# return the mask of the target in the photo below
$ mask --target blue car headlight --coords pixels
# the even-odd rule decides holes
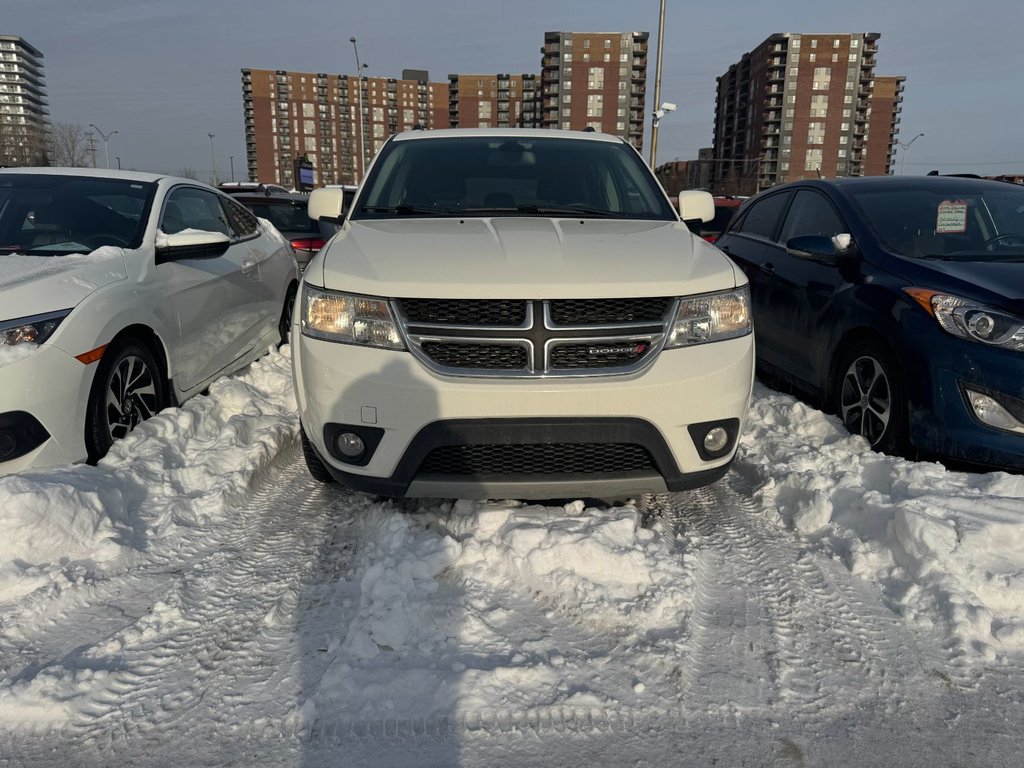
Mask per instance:
[[[1000,310],[991,308],[971,300],[923,288],[905,288],[905,292],[931,314],[945,331],[954,336],[995,347],[1024,352],[1024,320]]]

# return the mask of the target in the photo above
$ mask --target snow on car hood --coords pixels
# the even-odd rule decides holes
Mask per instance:
[[[734,287],[737,279],[727,259],[714,248],[697,246],[686,226],[678,222],[587,219],[553,219],[533,217],[492,217],[353,221],[331,242],[323,261],[324,287],[364,294],[397,297],[472,298],[599,298],[692,294]]]
[[[88,254],[72,254],[57,256],[0,255],[0,321],[30,316],[74,307],[90,294],[101,287],[127,278],[122,248],[111,246],[104,246]]]

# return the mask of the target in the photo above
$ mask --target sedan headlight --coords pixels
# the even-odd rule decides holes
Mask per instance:
[[[1004,312],[967,299],[922,288],[908,288],[904,290],[932,315],[943,329],[952,335],[992,346],[1024,352],[1024,320]]]
[[[672,326],[666,346],[668,348],[690,346],[745,336],[751,332],[750,300],[748,287],[744,286],[738,289],[717,293],[680,298],[677,314]]]
[[[53,334],[63,319],[70,314],[71,308],[45,314],[6,321],[0,321],[0,347],[11,347],[26,344],[42,344]]]
[[[314,287],[306,284],[303,291],[302,322],[302,334],[309,337],[335,342],[402,350],[406,348],[386,299],[341,293]]]

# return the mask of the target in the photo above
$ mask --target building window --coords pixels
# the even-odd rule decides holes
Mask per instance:
[[[851,53],[849,56],[849,62],[853,63],[857,61],[858,57],[856,53]]]
[[[603,61],[606,62],[610,62],[611,60],[611,54],[609,53],[604,53],[603,56]]]
[[[805,170],[809,171],[820,170],[822,159],[822,149],[809,149],[806,151],[805,162]]]
[[[792,78],[798,75],[798,67],[791,67],[789,70],[789,74]]]
[[[571,101],[571,94],[567,93],[566,93],[562,95],[562,102],[565,103],[570,103]]]
[[[807,141],[808,145],[818,145],[824,143],[825,133],[825,122],[810,122],[808,125],[808,137]]]
[[[588,67],[588,88],[591,89],[601,90],[604,86],[604,67]]]
[[[858,49],[860,40],[856,38],[852,38],[850,42],[850,48],[853,49]]]
[[[570,129],[571,123],[568,121],[562,121],[561,127],[566,130]]]
[[[619,132],[625,130],[625,122],[619,120],[616,124],[616,128]]]
[[[786,96],[786,100],[788,104],[795,104],[796,99],[796,95],[794,94],[790,94]]]
[[[811,47],[813,48],[817,48],[818,40],[816,39],[812,39],[811,42]]]
[[[810,117],[823,117],[827,116],[828,106],[828,94],[812,94],[811,99]]]
[[[787,108],[785,111],[785,116],[788,117],[794,117],[795,112],[794,108]]]
[[[837,38],[833,40],[833,48],[838,48],[840,44],[840,40]]]
[[[569,52],[567,52],[563,54],[563,60],[566,62],[571,62],[572,60],[572,54]]]
[[[838,62],[838,54],[834,53],[832,55],[832,62]]]
[[[490,118],[492,114],[492,106],[490,102],[480,102],[478,105],[478,118]]]
[[[592,94],[587,96],[587,117],[599,117],[603,116],[603,94]]]
[[[813,63],[814,62],[816,62],[816,54],[812,52],[809,56],[809,61]]]

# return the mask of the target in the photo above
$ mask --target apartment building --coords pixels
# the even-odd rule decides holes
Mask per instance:
[[[545,33],[542,58],[540,123],[542,127],[580,130],[590,127],[602,132],[622,137],[642,151],[647,74],[648,32],[601,33],[556,31]]]
[[[821,177],[880,175],[891,173],[903,95],[903,77],[875,77],[879,33],[809,34],[777,33],[767,39],[718,78],[714,135],[714,163],[713,186],[716,192],[726,194],[749,194],[785,181]]]
[[[42,53],[19,36],[0,34],[0,166],[34,166],[48,164],[48,149],[51,137],[51,132]]]
[[[297,187],[297,168],[300,163],[312,165],[314,186],[358,183],[372,159],[390,134],[420,125],[429,128],[448,127],[448,84],[428,82],[426,72],[407,70],[402,79],[254,69],[241,69],[248,179]]]
[[[537,75],[531,74],[512,75],[508,74],[449,74],[449,127],[482,127],[539,127],[540,81]]]

